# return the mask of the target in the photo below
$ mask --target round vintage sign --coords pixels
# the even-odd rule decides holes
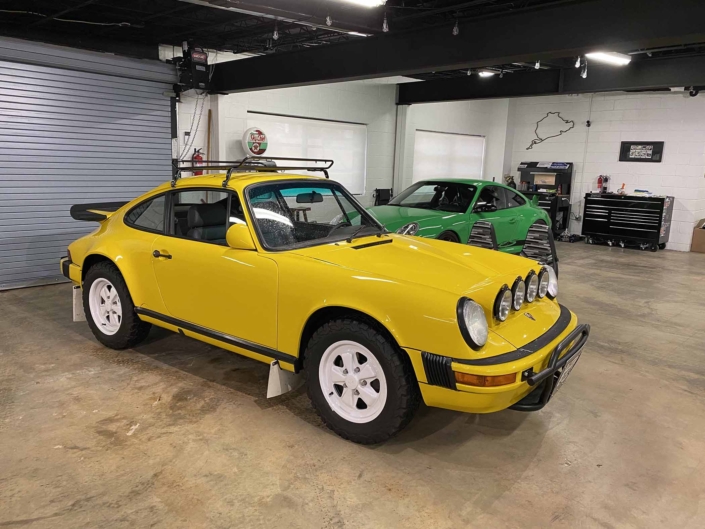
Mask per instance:
[[[243,148],[248,154],[259,155],[264,154],[268,146],[266,134],[261,129],[255,128],[246,129],[242,139]]]

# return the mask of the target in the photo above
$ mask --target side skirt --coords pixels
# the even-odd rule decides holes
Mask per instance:
[[[293,356],[259,344],[242,339],[169,316],[147,309],[139,307],[135,307],[135,311],[138,315],[144,316],[176,327],[181,334],[185,330],[219,342],[255,353],[266,357],[293,365],[296,373],[300,372],[301,364],[298,358]]]

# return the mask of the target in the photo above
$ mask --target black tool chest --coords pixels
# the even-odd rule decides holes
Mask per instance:
[[[609,244],[634,245],[654,251],[664,248],[669,238],[674,199],[666,196],[642,196],[589,193],[585,195],[582,235],[586,237],[586,242],[605,242]]]
[[[549,215],[554,235],[558,235],[567,229],[570,216],[570,210],[571,204],[567,195],[557,195],[543,192],[521,191],[528,199],[533,199],[534,196],[538,196],[538,206],[545,210]]]

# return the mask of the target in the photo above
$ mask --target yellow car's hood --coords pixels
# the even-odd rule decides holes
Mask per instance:
[[[388,279],[414,283],[458,294],[464,294],[496,282],[498,277],[520,270],[525,276],[532,264],[522,258],[491,250],[487,250],[460,244],[391,234],[380,237],[372,236],[355,239],[351,244],[344,242],[296,250],[295,253],[353,270]]]

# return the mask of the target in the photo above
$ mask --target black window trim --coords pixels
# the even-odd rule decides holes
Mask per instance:
[[[250,190],[260,187],[271,185],[286,184],[296,184],[306,186],[314,186],[319,185],[340,191],[342,195],[352,204],[360,208],[361,215],[373,223],[371,227],[376,226],[385,233],[387,233],[383,225],[376,220],[358,200],[339,183],[331,180],[315,179],[312,178],[308,179],[303,178],[301,179],[289,179],[273,180],[254,183],[247,186],[243,189],[243,193],[248,215],[258,240],[263,249],[269,252],[282,252],[340,242],[345,240],[348,236],[346,235],[341,235],[340,239],[321,242],[318,238],[309,244],[301,243],[275,248],[268,246],[261,232],[253,212],[250,200]]]
[[[162,235],[164,236],[167,217],[166,215],[168,208],[168,196],[169,191],[165,191],[151,196],[132,207],[127,211],[123,217],[124,224],[129,227],[140,231]],[[139,226],[127,220],[132,211],[148,202],[153,201],[163,196],[165,199],[164,209],[163,226],[162,230],[157,230]]]
[[[507,204],[507,209],[511,209],[513,208],[525,206],[528,202],[526,198],[521,194],[515,190],[511,188],[507,187],[503,187],[505,194],[505,200]],[[516,204],[510,205],[509,193],[513,193],[521,198],[525,202],[522,204]]]

